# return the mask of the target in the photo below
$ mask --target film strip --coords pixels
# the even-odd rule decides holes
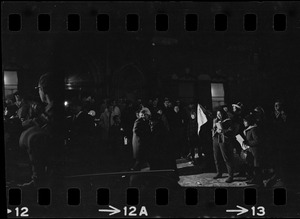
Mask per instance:
[[[173,196],[173,194],[169,194],[168,188],[159,188],[153,191],[154,193],[152,199],[141,201],[141,195],[138,188],[128,188],[121,194],[123,203],[117,203],[117,207],[110,202],[110,198],[111,194],[109,188],[101,188],[94,191],[94,204],[89,201],[89,204],[99,208],[99,217],[114,215],[121,217],[126,216],[152,216],[156,214],[147,210],[149,205],[154,206],[158,208],[170,205],[184,206],[187,209],[193,207],[200,207],[199,203],[204,204],[200,199],[204,199],[203,195],[206,191],[202,188],[187,188],[183,190],[179,196],[179,199],[174,202],[169,198]],[[258,191],[254,188],[239,189],[238,194],[234,194],[231,190],[227,190],[227,188],[217,188],[215,189],[209,189],[209,193],[215,194],[211,197],[213,202],[207,202],[205,207],[206,211],[214,206],[214,211],[216,211],[216,215],[222,215],[222,211],[221,209],[226,209],[223,213],[223,215],[230,215],[227,213],[245,214],[243,213],[251,212],[252,216],[266,216],[265,207],[267,202],[265,196],[269,197],[269,203],[275,209],[281,208],[287,205],[287,196],[285,188],[276,188],[272,191],[264,192]],[[29,210],[28,203],[23,203],[22,194],[23,196],[21,189],[12,189],[9,190],[9,211],[15,211],[16,216],[29,216]],[[52,194],[51,189],[47,188],[40,188],[34,197],[35,201],[40,209],[37,209],[37,214],[33,213],[34,216],[41,216],[42,211],[40,210],[44,207],[51,207],[55,194]],[[79,188],[69,188],[66,193],[64,203],[70,207],[76,207],[82,211],[82,206],[85,198],[82,198],[81,191]],[[236,196],[243,197],[243,201],[239,203],[237,209],[227,209],[231,201],[228,199],[236,199]],[[190,212],[189,216],[198,215],[194,212]],[[83,216],[88,212],[81,212],[80,215]],[[168,215],[161,212],[164,217]],[[67,216],[67,212],[62,215]],[[36,205],[34,209],[38,208]]]
[[[39,77],[48,70],[53,71],[55,89],[65,95],[55,94],[54,100],[64,105],[64,109],[55,109],[63,115],[67,114],[67,107],[71,106],[72,122],[79,115],[72,112],[80,105],[76,99],[88,94],[85,100],[98,95],[101,100],[125,97],[136,102],[144,98],[164,95],[180,101],[197,103],[197,128],[208,122],[213,124],[213,119],[208,119],[201,125],[199,107],[206,118],[209,114],[209,109],[215,110],[227,101],[234,101],[243,95],[252,94],[246,100],[250,103],[261,94],[261,102],[272,98],[274,87],[282,82],[281,89],[287,87],[285,92],[296,105],[298,96],[296,92],[297,80],[293,80],[294,73],[286,72],[286,78],[275,77],[271,83],[267,81],[277,69],[292,71],[299,67],[297,53],[300,43],[300,4],[296,2],[249,2],[245,3],[191,2],[71,2],[40,2],[36,3],[2,2],[3,84],[5,101],[9,95],[16,96],[15,91],[31,94],[35,85],[41,96],[42,85]],[[220,176],[212,176],[217,170],[215,149],[212,142],[207,140],[210,149],[196,150],[192,161],[189,156],[173,158],[176,167],[166,162],[166,168],[161,164],[163,159],[169,159],[168,154],[161,160],[156,160],[160,155],[155,154],[148,162],[149,166],[140,168],[129,166],[135,153],[133,136],[125,135],[126,127],[122,127],[120,149],[115,148],[117,136],[110,137],[109,141],[102,138],[104,123],[97,111],[96,107],[90,108],[88,114],[94,117],[95,128],[93,137],[80,139],[62,129],[69,124],[67,118],[59,117],[55,123],[60,133],[54,132],[57,137],[56,144],[67,148],[62,150],[56,148],[56,156],[63,154],[59,166],[52,170],[53,163],[47,160],[45,154],[54,152],[44,147],[36,153],[43,159],[34,159],[29,142],[22,150],[20,137],[26,130],[20,113],[5,120],[6,194],[7,217],[190,217],[300,217],[299,163],[294,159],[300,150],[287,148],[290,154],[285,164],[287,183],[276,185],[276,179],[261,180],[261,184],[246,184],[244,177],[238,177],[235,171],[232,176],[236,180],[226,181]],[[44,171],[65,171],[58,184],[48,183],[26,187],[18,183],[37,176],[41,160],[45,160]],[[265,153],[264,158],[270,167],[263,170],[263,174],[281,174],[282,169],[275,166]],[[95,148],[80,150],[71,148],[78,143],[84,145],[102,145],[104,149]],[[19,117],[23,128],[20,132],[10,121]],[[215,161],[204,168],[199,163],[209,156]],[[218,97],[219,90],[212,85],[222,85],[228,93]],[[109,130],[116,122],[112,115],[113,107],[108,118]],[[246,69],[245,74],[232,72],[244,71],[242,67],[235,67],[235,60]],[[230,177],[230,169],[222,148],[222,154]],[[290,134],[287,144],[294,144],[294,135]],[[156,119],[152,112],[149,124],[155,123]],[[249,85],[249,90],[239,94],[239,89],[244,90]],[[145,103],[138,113],[145,112]],[[255,92],[256,85],[263,94]],[[242,155],[238,154],[235,159],[240,161]],[[41,126],[44,121],[34,120]],[[211,73],[203,74],[196,71],[206,71]],[[259,171],[255,165],[254,176]],[[17,79],[9,78],[15,73]],[[114,154],[113,150],[119,150],[119,154]],[[147,105],[146,110],[154,110]],[[201,137],[198,129],[197,134],[201,141]],[[276,63],[283,59],[282,65]],[[173,132],[173,138],[179,140]],[[47,119],[47,114],[40,113]],[[169,66],[173,69],[167,73]],[[269,74],[264,72],[271,69]],[[81,129],[79,135],[85,131]]]
[[[125,20],[125,30],[132,32],[138,31],[140,30],[139,21],[139,14],[127,14]],[[37,31],[51,31],[51,14],[39,14],[37,17]],[[81,18],[79,14],[67,14],[66,29],[69,31],[80,31]],[[187,31],[198,31],[198,14],[186,14],[184,17],[184,29]],[[109,14],[99,14],[94,18],[96,21],[96,25],[95,30],[100,31],[109,31],[110,27],[109,18]],[[244,15],[243,19],[244,23],[243,26],[245,31],[256,31],[258,19],[256,14],[251,14],[249,13]],[[286,14],[278,14],[273,15],[273,31],[286,31],[287,21]],[[155,19],[155,31],[168,31],[169,19],[168,14],[156,14]],[[22,16],[19,14],[10,14],[8,21],[8,29],[11,31],[22,31]],[[216,14],[214,18],[215,23],[214,27],[216,31],[227,31],[227,19],[228,19],[226,14]]]

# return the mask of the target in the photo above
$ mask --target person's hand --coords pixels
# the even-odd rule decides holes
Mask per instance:
[[[217,131],[216,129],[217,133],[222,133],[222,129],[217,129]]]
[[[245,140],[242,144],[243,150],[247,150],[249,147],[250,146],[246,145]]]

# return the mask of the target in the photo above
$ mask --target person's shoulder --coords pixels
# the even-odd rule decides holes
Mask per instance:
[[[135,121],[136,124],[141,123],[143,121],[142,118],[137,118]]]

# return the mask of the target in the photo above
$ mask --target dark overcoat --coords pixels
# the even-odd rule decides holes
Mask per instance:
[[[150,129],[149,121],[141,118],[140,118],[135,121],[133,129],[133,136],[132,140],[133,150],[133,155],[134,159],[144,160],[147,156],[147,150],[149,149],[148,147],[150,135],[151,130]]]
[[[250,148],[248,149],[252,154],[254,158],[254,166],[257,167],[261,166],[262,154],[263,138],[261,129],[257,126],[252,126],[243,131],[246,139],[245,144],[249,146]]]

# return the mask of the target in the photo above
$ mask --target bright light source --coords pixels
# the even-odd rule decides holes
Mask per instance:
[[[64,106],[68,106],[69,102],[68,104],[68,101],[65,101],[64,104]]]
[[[224,91],[223,84],[221,83],[212,83],[211,86],[211,91],[212,97],[224,97]]]
[[[4,71],[4,85],[7,86],[16,86],[18,85],[18,81],[17,72],[15,71]]]

